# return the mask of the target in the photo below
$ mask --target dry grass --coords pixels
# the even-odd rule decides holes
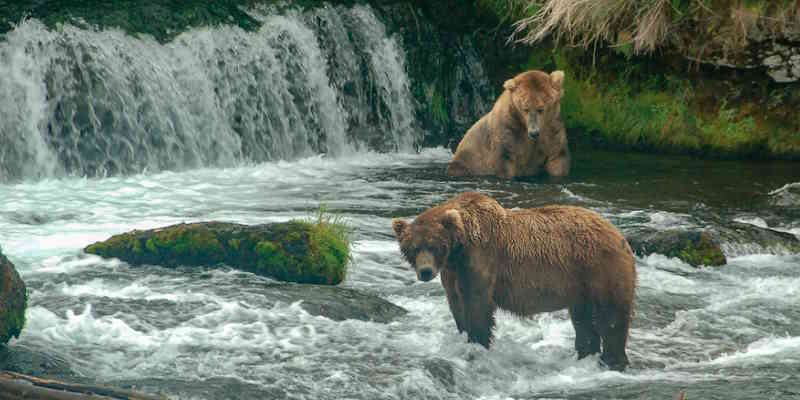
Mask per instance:
[[[750,1],[732,0],[713,3],[707,0],[676,1],[672,0],[518,0],[527,4],[527,8],[538,10],[534,14],[517,21],[514,40],[530,44],[552,36],[556,41],[587,48],[602,43],[620,47],[630,46],[633,53],[648,53],[666,45],[695,40],[704,41],[709,39],[695,35],[697,26],[713,28],[713,39],[727,49],[746,45],[752,33],[758,31],[776,37],[792,32],[800,33],[800,2],[793,0],[758,0]]]
[[[519,41],[527,43],[536,42],[549,35],[553,35],[557,41],[565,40],[571,44],[588,47],[599,42],[606,42],[621,46],[632,44],[634,52],[651,51],[666,38],[670,25],[670,0],[546,0],[533,2],[541,3],[539,12],[516,23],[516,34],[526,33]]]

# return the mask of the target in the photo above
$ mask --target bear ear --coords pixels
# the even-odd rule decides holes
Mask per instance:
[[[460,242],[464,243],[465,237],[465,230],[463,221],[460,212],[456,209],[448,209],[444,214],[441,219],[442,225],[448,230],[454,233],[456,237]]]
[[[401,236],[404,231],[408,226],[408,222],[404,220],[400,219],[393,219],[392,223],[392,227],[394,231],[397,238],[400,239]]]
[[[505,90],[513,91],[516,87],[516,83],[514,79],[508,79],[510,80],[506,80],[503,86]]]
[[[563,89],[563,84],[565,76],[563,71],[559,70],[552,72],[550,75],[552,82],[555,88],[559,90]]]

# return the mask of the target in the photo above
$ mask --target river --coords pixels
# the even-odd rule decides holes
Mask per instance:
[[[507,182],[482,179],[451,181],[443,173],[449,150],[427,149],[418,154],[366,153],[331,159],[319,155],[293,162],[275,162],[232,168],[212,168],[106,178],[59,178],[0,186],[0,241],[28,284],[30,300],[26,329],[10,348],[38,349],[67,361],[78,374],[93,381],[158,391],[179,398],[305,398],[314,399],[505,398],[669,398],[685,387],[694,398],[715,399],[791,398],[800,395],[795,378],[800,362],[799,256],[749,253],[729,255],[728,266],[696,269],[677,260],[655,255],[637,259],[639,278],[635,319],[629,344],[631,368],[624,373],[606,371],[593,358],[577,361],[573,349],[574,334],[566,312],[543,314],[526,321],[501,313],[494,346],[489,352],[458,335],[438,279],[420,284],[401,257],[390,228],[391,217],[410,217],[460,191],[479,190],[497,198],[507,207],[528,207],[552,203],[581,205],[601,212],[623,229],[643,224],[665,227],[699,224],[709,212],[756,222],[779,221],[775,228],[798,232],[797,219],[783,217],[780,209],[765,209],[751,200],[781,186],[784,178],[795,173],[789,164],[774,168],[730,162],[695,162],[695,166],[724,169],[718,176],[697,174],[688,160],[602,153],[577,157],[575,172],[568,182]],[[252,224],[309,216],[322,203],[355,227],[354,259],[344,285],[373,293],[409,310],[409,314],[387,324],[351,320],[339,322],[307,314],[297,303],[266,306],[258,288],[268,279],[226,269],[202,270],[131,267],[122,262],[81,254],[82,246],[134,228],[151,228],[184,221],[221,220]],[[751,176],[730,173],[727,167],[753,168]]]

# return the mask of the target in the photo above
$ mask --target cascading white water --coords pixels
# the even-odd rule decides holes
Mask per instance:
[[[368,6],[333,8],[329,6],[305,13],[260,11],[252,14],[264,24],[256,33],[229,26],[189,30],[165,45],[147,37],[133,37],[117,30],[90,30],[67,25],[51,31],[35,20],[22,21],[0,44],[0,181],[68,174],[92,176],[205,166],[227,166],[239,163],[302,157],[317,153],[340,155],[358,147],[408,152],[419,142],[402,49],[395,38],[387,36],[384,27]],[[314,21],[325,21],[326,27],[315,26]]]

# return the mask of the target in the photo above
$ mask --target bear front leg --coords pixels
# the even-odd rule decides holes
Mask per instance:
[[[464,307],[463,298],[458,288],[457,273],[444,269],[440,272],[442,285],[445,289],[449,306],[457,327],[459,333],[463,333],[466,327],[464,320]]]
[[[468,336],[468,342],[479,343],[488,349],[491,344],[493,329],[495,323],[494,314],[496,306],[491,295],[490,286],[482,279],[474,273],[464,279],[460,278],[464,290],[462,290],[464,305],[465,323]]]
[[[516,164],[513,153],[511,149],[511,145],[505,144],[507,145],[503,145],[501,152],[500,157],[498,157],[497,162],[495,173],[496,176],[503,179],[513,179],[516,174]]]
[[[547,172],[550,177],[557,178],[565,177],[570,173],[571,158],[570,154],[566,152],[558,156],[547,161],[545,167]]]

